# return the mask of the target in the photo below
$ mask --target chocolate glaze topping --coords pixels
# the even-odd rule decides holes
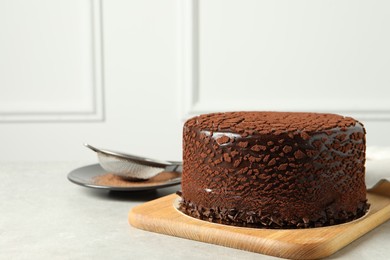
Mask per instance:
[[[190,119],[184,124],[183,139],[183,169],[181,210],[188,215],[213,222],[240,226],[278,228],[299,228],[323,226],[347,222],[364,215],[367,210],[365,181],[365,130],[362,124],[352,118],[332,114],[265,112],[230,112],[201,115]]]

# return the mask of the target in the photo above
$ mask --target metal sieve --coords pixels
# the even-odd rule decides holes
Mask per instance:
[[[182,172],[182,162],[166,161],[156,160],[115,151],[104,149],[97,148],[86,143],[84,145],[88,148],[96,152],[98,157],[99,163],[103,169],[111,173],[113,173],[129,179],[135,179],[144,180],[149,179],[161,172],[165,171]]]

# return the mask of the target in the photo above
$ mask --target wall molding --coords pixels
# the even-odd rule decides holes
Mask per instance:
[[[255,110],[269,110],[269,107],[259,105],[255,100],[234,100],[234,106],[230,100],[218,100],[218,103],[212,103],[201,99],[199,94],[200,90],[199,71],[199,40],[200,36],[199,27],[199,0],[184,0],[179,2],[179,78],[178,80],[181,92],[181,118],[183,121],[193,116],[200,114],[220,111]],[[284,105],[281,100],[276,101],[278,105],[276,111],[299,111],[303,112],[307,111],[316,112],[337,113],[354,117],[360,120],[367,121],[390,121],[390,107],[378,105],[375,101],[368,101],[363,98],[360,104],[367,104],[363,107],[355,104],[350,104],[344,107],[334,107],[330,109],[328,106],[322,108],[316,105],[317,109],[313,109],[307,106],[302,105],[299,101],[297,106],[291,105]]]
[[[15,122],[47,122],[88,121],[104,121],[104,75],[103,52],[103,32],[102,1],[100,0],[88,0],[90,7],[90,18],[85,19],[91,19],[91,37],[90,41],[92,45],[90,49],[91,51],[91,71],[92,75],[87,75],[87,77],[91,77],[92,81],[91,89],[87,99],[90,99],[92,106],[76,109],[72,108],[72,104],[67,105],[67,107],[56,109],[52,111],[48,109],[36,109],[33,111],[29,111],[28,106],[15,105],[14,108],[10,108],[5,110],[0,110],[0,123]]]
[[[198,46],[199,48],[198,39],[198,8],[199,4],[198,0],[183,0],[179,2],[179,19],[178,23],[179,27],[179,64],[179,84],[181,92],[181,116],[183,120],[196,113],[194,106],[199,102],[199,75]]]

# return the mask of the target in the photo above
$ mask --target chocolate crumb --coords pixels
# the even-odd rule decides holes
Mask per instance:
[[[139,187],[146,186],[159,185],[165,183],[170,180],[180,177],[181,173],[175,172],[162,172],[149,179],[145,180],[133,180],[127,179],[123,177],[112,173],[108,173],[94,177],[93,184],[98,185],[106,186],[121,187]]]
[[[230,142],[230,138],[229,137],[224,135],[224,136],[217,138],[216,140],[219,145],[225,144],[229,142]]]

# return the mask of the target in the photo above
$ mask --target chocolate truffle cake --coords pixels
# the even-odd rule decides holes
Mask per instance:
[[[184,124],[183,141],[183,168],[181,200],[179,208],[182,212],[193,217],[212,222],[238,226],[272,228],[301,228],[325,226],[347,222],[363,216],[368,208],[366,198],[365,175],[365,130],[362,124],[352,118],[333,114],[270,112],[227,112],[201,115],[190,119]]]

